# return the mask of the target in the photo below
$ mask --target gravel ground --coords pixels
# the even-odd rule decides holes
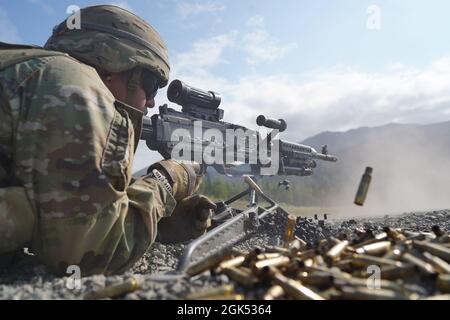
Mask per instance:
[[[215,286],[228,283],[228,278],[222,275],[212,276],[207,272],[189,279],[181,278],[173,276],[165,281],[155,281],[155,274],[165,273],[171,275],[178,264],[178,258],[182,254],[185,244],[171,245],[164,245],[156,243],[130,271],[122,275],[110,276],[97,275],[83,278],[79,289],[68,289],[67,285],[72,283],[70,277],[57,278],[48,273],[45,267],[36,263],[32,256],[25,255],[13,268],[0,270],[0,299],[82,299],[85,294],[112,284],[119,284],[134,274],[141,282],[140,289],[121,297],[125,299],[179,299],[185,297],[189,293]],[[413,231],[430,231],[432,226],[438,225],[445,230],[450,230],[450,209],[430,212],[416,212],[380,217],[339,220],[326,220],[324,226],[320,227],[316,221],[305,219],[299,220],[296,227],[296,235],[308,242],[313,243],[323,238],[331,236],[337,236],[344,233],[350,236],[355,227],[369,228],[374,231],[381,231],[384,226],[404,228]],[[257,233],[238,244],[236,248],[242,250],[252,249],[256,246],[277,245],[283,232],[285,217],[280,214],[266,219]],[[259,293],[255,290],[255,295],[250,297],[257,298]],[[238,292],[243,290],[238,288]]]

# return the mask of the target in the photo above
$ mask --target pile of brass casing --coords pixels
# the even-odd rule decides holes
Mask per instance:
[[[323,300],[330,299],[361,300],[373,299],[390,300],[450,299],[450,238],[447,232],[435,227],[432,232],[414,232],[402,229],[384,228],[383,232],[377,232],[355,228],[354,236],[351,240],[344,236],[335,238],[323,239],[315,244],[308,244],[297,237],[292,237],[292,226],[288,224],[282,247],[272,246],[260,247],[248,252],[240,252],[215,263],[210,270],[213,274],[225,274],[235,285],[235,289],[239,288],[239,294],[230,289],[219,297],[223,299],[232,299],[239,298],[272,300],[277,299]],[[213,291],[194,298],[207,299],[217,297],[217,292]]]

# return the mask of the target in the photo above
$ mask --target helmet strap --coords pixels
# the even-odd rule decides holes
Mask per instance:
[[[142,79],[142,68],[138,67],[133,69],[131,77],[129,78],[127,86],[128,88],[126,103],[131,105],[131,101],[133,101],[133,97],[134,97],[138,88],[140,87]]]

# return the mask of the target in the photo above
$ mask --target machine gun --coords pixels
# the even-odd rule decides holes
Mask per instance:
[[[224,113],[222,109],[218,108],[221,102],[220,95],[211,91],[207,92],[187,85],[179,80],[173,80],[168,88],[167,95],[169,100],[181,106],[183,110],[177,111],[165,105],[159,107],[159,114],[144,118],[141,137],[150,149],[157,151],[166,159],[193,160],[200,163],[204,174],[208,166],[213,166],[218,173],[228,175],[251,175],[255,176],[270,175],[285,175],[308,176],[312,174],[318,160],[334,162],[338,160],[335,156],[329,155],[325,145],[322,153],[317,152],[314,148],[309,146],[274,138],[276,133],[286,131],[287,123],[282,119],[268,119],[262,115],[257,116],[256,124],[273,130],[263,138],[258,131],[252,130],[238,124],[229,123],[222,121]],[[213,162],[205,158],[205,152],[208,148],[213,150],[214,160],[222,160]],[[277,161],[278,170],[274,172],[266,169],[273,165],[273,161]],[[267,156],[271,160],[261,158],[263,147],[267,152]],[[251,169],[243,170],[244,164],[249,165]],[[217,135],[228,139],[217,139]],[[207,133],[215,133],[214,137]]]
[[[258,228],[260,219],[275,212],[287,212],[262,192],[256,181],[259,176],[270,175],[285,175],[308,176],[312,174],[318,160],[333,162],[337,161],[336,157],[328,154],[327,147],[323,146],[321,154],[312,147],[275,138],[273,133],[284,132],[288,126],[283,119],[268,119],[262,115],[257,117],[256,122],[258,126],[263,126],[273,130],[263,138],[258,131],[252,130],[240,125],[222,121],[224,112],[219,106],[221,102],[220,95],[211,91],[207,92],[187,85],[179,80],[173,80],[167,89],[168,100],[181,106],[183,110],[177,111],[165,105],[159,107],[159,114],[144,118],[141,137],[150,149],[157,151],[166,159],[189,160],[199,162],[202,166],[202,173],[205,174],[208,166],[214,167],[217,172],[227,175],[243,176],[249,188],[225,201],[218,202],[213,219],[213,227],[204,235],[196,239],[187,246],[179,264],[178,271],[192,275],[202,269],[206,262],[210,262],[236,243]],[[262,160],[260,150],[266,148],[267,154],[272,157],[270,161],[279,161],[277,172],[269,172],[265,170],[273,164]],[[212,144],[214,149],[213,155],[222,154],[215,158],[224,161],[212,162],[204,161],[204,148],[211,148]],[[232,203],[243,198],[248,196],[248,209],[241,210],[231,207]],[[234,133],[231,142],[215,138],[218,136],[226,137],[230,130]],[[251,168],[246,171],[240,170],[243,164],[236,164],[239,157]],[[270,205],[264,208],[259,202],[260,198]],[[214,139],[208,133],[209,129],[216,133]],[[244,143],[236,132],[244,133]],[[257,141],[256,145],[251,145],[251,141]],[[184,152],[174,152],[181,149]]]

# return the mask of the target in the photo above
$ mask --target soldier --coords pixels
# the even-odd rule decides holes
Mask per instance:
[[[152,108],[157,90],[167,84],[169,76],[169,65],[167,49],[159,34],[146,22],[128,11],[112,5],[102,5],[81,9],[81,29],[69,29],[65,21],[56,27],[44,48],[0,43],[0,254],[6,255],[27,246],[54,272],[65,273],[68,265],[79,265],[83,275],[98,273],[108,274],[121,272],[132,266],[158,237],[163,242],[184,241],[198,236],[205,232],[210,214],[215,205],[204,196],[193,195],[199,183],[198,165],[179,163],[175,161],[162,161],[150,167],[149,174],[138,179],[132,178],[131,171],[134,155],[140,135],[142,118],[147,107]]]

